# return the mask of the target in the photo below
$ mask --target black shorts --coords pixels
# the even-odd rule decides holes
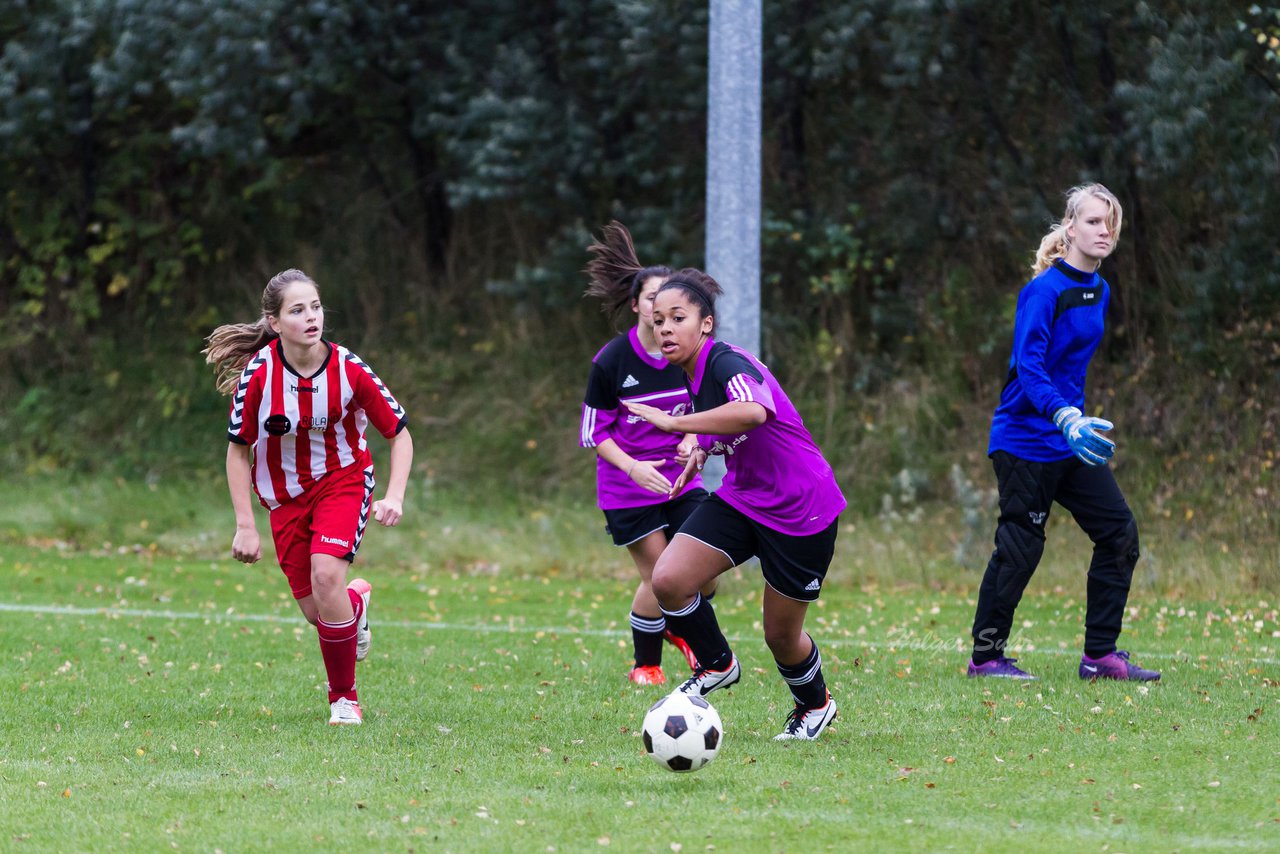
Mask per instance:
[[[821,587],[833,557],[838,525],[838,519],[824,530],[815,534],[799,536],[787,535],[755,521],[713,494],[699,506],[679,532],[724,553],[734,567],[758,556],[766,583],[783,596],[799,601],[814,601],[819,598]]]
[[[606,521],[605,531],[612,536],[615,545],[628,546],[659,530],[668,529],[668,539],[678,531],[694,510],[709,494],[701,487],[688,490],[674,499],[658,504],[632,508],[623,508],[603,511]]]

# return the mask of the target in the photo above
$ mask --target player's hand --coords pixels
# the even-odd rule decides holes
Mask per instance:
[[[385,527],[392,527],[398,524],[403,514],[401,500],[386,497],[373,503],[372,507],[374,519]]]
[[[659,494],[666,494],[673,488],[670,480],[658,469],[663,461],[634,460],[631,466],[628,475],[633,482],[647,490]]]
[[[1095,466],[1105,464],[1114,454],[1115,444],[1099,433],[1113,428],[1114,424],[1103,419],[1083,415],[1080,409],[1073,407],[1064,407],[1053,414],[1054,423],[1064,434],[1071,450],[1079,459],[1088,465]]]
[[[262,556],[260,538],[256,528],[237,528],[232,545],[232,554],[234,559],[246,564],[256,563]]]
[[[676,447],[675,460],[682,465],[687,464],[689,457],[694,450],[699,448],[698,438],[696,434],[686,434]]]
[[[680,493],[689,480],[701,471],[707,459],[707,452],[700,447],[695,447],[686,462],[684,470],[677,478],[667,497],[673,498]]]
[[[675,425],[675,417],[661,409],[644,404],[627,402],[626,406],[631,413],[644,419],[658,429],[667,432],[677,432]]]

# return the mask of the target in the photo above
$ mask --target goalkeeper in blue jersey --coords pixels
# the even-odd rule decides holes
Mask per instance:
[[[1098,183],[1069,190],[1064,218],[1042,239],[1033,267],[1034,277],[1020,292],[1017,303],[1013,347],[1007,380],[993,418],[988,452],[998,481],[999,513],[994,549],[981,584],[972,633],[974,642],[968,676],[1035,679],[1004,655],[1016,607],[1043,554],[1046,524],[1054,501],[1065,508],[1095,544],[1088,574],[1084,647],[1078,673],[1083,679],[1158,680],[1161,674],[1137,666],[1117,644],[1139,547],[1137,525],[1108,465],[1116,446],[1104,435],[1113,424],[1084,414],[1087,365],[1101,342],[1110,298],[1109,284],[1096,271],[1114,249],[1122,226],[1122,209],[1114,194]]]

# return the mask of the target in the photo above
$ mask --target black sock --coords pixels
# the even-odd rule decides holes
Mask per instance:
[[[731,649],[719,627],[713,607],[699,593],[688,606],[675,612],[663,610],[668,628],[686,641],[696,656],[701,666],[714,670],[722,670],[728,667],[732,657]]]
[[[662,645],[666,626],[665,620],[661,614],[656,617],[644,617],[632,611],[630,617],[635,655],[635,666],[656,666],[661,664]]]
[[[788,685],[797,704],[809,708],[822,707],[826,702],[827,690],[821,668],[821,657],[815,642],[808,656],[801,662],[794,665],[785,665],[775,661],[778,670],[784,680]]]

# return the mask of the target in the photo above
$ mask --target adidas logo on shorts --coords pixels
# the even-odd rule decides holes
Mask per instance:
[[[804,588],[806,592],[811,591],[816,591],[820,590],[820,582],[818,579],[814,579]]]
[[[632,375],[628,374],[622,384],[622,388],[629,388],[634,386],[639,385],[639,381]]]

